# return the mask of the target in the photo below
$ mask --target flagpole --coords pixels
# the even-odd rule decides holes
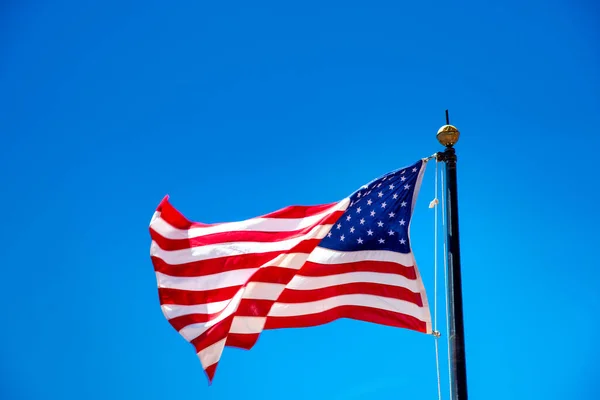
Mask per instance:
[[[449,307],[449,333],[450,361],[451,399],[456,400],[467,400],[467,384],[463,318],[463,309],[461,275],[458,211],[457,180],[457,159],[454,147],[460,136],[458,129],[449,123],[448,109],[446,112],[446,124],[440,128],[437,134],[438,141],[447,149],[443,152],[437,153],[437,160],[446,162],[446,207],[447,237],[448,247],[447,251],[448,271],[448,291],[447,295]]]

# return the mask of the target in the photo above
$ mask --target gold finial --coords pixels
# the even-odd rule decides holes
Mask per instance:
[[[456,127],[448,124],[441,127],[438,131],[437,136],[436,134],[438,140],[443,146],[447,147],[451,147],[456,144],[459,138],[460,133]]]

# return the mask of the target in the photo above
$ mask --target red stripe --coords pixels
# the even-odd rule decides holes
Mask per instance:
[[[239,348],[249,350],[252,348],[259,338],[259,334],[249,334],[229,333],[226,342],[226,346],[236,347]]]
[[[286,207],[271,213],[263,215],[261,218],[280,218],[294,219],[308,217],[321,213],[334,206],[338,203],[336,202],[332,203],[320,205],[308,206],[292,206]]]
[[[294,269],[285,268],[281,267],[272,266],[268,267],[264,267],[255,272],[248,282],[258,282],[271,283],[286,284],[290,282],[296,275],[298,271]]]
[[[235,314],[238,316],[261,317],[266,317],[275,301],[271,300],[249,299],[242,299]]]
[[[169,319],[169,323],[172,325],[175,330],[179,331],[185,327],[189,325],[200,323],[205,323],[218,317],[221,312],[217,313],[211,314],[190,314],[184,315]]]
[[[194,291],[166,288],[158,288],[159,294],[160,304],[187,305],[195,305],[204,304],[228,300],[231,300],[235,294],[242,285],[203,291]]]
[[[421,295],[413,292],[406,288],[402,287],[373,283],[358,282],[311,290],[303,290],[285,289],[281,294],[277,300],[278,303],[301,303],[317,301],[341,295],[356,294],[374,295],[384,297],[408,301],[421,307],[423,306]]]
[[[203,349],[206,348],[222,339],[226,338],[228,332],[229,332],[231,325],[234,316],[232,315],[226,318],[215,325],[211,327],[205,332],[199,336],[195,338],[190,342],[195,348],[197,353]]]
[[[241,285],[202,291],[183,290],[170,288],[159,288],[159,294],[160,304],[193,305],[203,304],[233,299],[234,294],[243,286]],[[271,266],[260,268],[247,282],[260,282],[267,283],[286,284],[290,282],[296,274],[297,270],[280,267]]]
[[[218,363],[218,362],[215,363],[205,369],[205,372],[208,378],[209,382],[209,384],[212,383],[216,370]]]
[[[168,199],[167,195],[161,202],[157,208],[157,209],[161,214],[161,218],[166,221],[175,228],[184,230],[196,226],[200,227],[213,226],[211,225],[193,222],[188,219],[171,205]]]
[[[301,253],[310,254],[322,239],[307,239],[288,250],[263,253],[254,253],[223,257],[174,265],[168,264],[163,260],[155,256],[151,257],[156,272],[160,272],[173,277],[192,277],[209,275],[227,271],[251,268],[257,268],[281,254]]]
[[[384,261],[362,261],[340,264],[323,264],[307,261],[297,275],[309,277],[320,277],[355,272],[369,272],[384,273],[400,275],[412,280],[416,280],[417,278],[414,266],[406,266],[396,263]]]
[[[230,271],[254,268],[258,268],[278,256],[279,252],[245,254],[234,256],[224,257],[181,264],[173,265],[167,263],[156,256],[151,256],[155,271],[174,277],[196,277],[205,276]]]
[[[263,317],[267,316],[274,302],[273,300],[245,299],[241,299],[240,303],[236,312],[235,313],[236,316]],[[169,319],[170,324],[178,331],[191,324],[205,323],[218,317],[222,311],[210,314],[204,313],[193,313],[180,316]]]
[[[220,225],[221,223],[208,224],[191,221],[171,205],[168,195],[161,202],[157,208],[157,211],[161,212],[161,217],[171,225],[179,229],[189,229],[193,227],[206,227]],[[332,203],[328,204],[311,206],[289,206],[268,214],[256,218],[301,218],[311,216],[327,210],[328,208],[332,207],[337,203]]]
[[[292,317],[268,317],[264,329],[296,328],[317,326],[325,324],[341,318],[346,318],[365,321],[384,325],[410,329],[426,333],[426,323],[408,315],[369,307],[345,305],[319,313]]]
[[[328,215],[311,225],[305,228],[293,231],[271,232],[265,232],[249,230],[247,231],[233,231],[216,233],[195,237],[183,239],[171,239],[163,236],[150,227],[150,233],[151,237],[161,249],[168,251],[172,251],[192,248],[206,245],[237,242],[276,242],[296,238],[308,234],[315,226],[335,223],[343,213],[343,211],[339,211]]]

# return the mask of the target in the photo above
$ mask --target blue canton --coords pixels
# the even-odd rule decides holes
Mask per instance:
[[[423,164],[422,160],[412,165],[387,174],[364,186],[350,196],[350,203],[349,207],[333,226],[327,236],[320,242],[319,246],[333,250],[344,251],[387,250],[404,253],[410,253],[408,230],[412,213],[413,198]]]

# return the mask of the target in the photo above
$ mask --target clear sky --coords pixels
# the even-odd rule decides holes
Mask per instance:
[[[345,319],[315,328],[266,331],[252,351],[226,349],[210,388],[194,351],[165,320],[159,307],[155,275],[150,261],[148,223],[164,194],[187,216],[201,222],[233,221],[263,214],[293,204],[320,204],[339,200],[375,177],[441,150],[434,135],[443,122],[445,108],[463,135],[457,146],[468,380],[471,399],[598,399],[598,338],[600,307],[598,259],[598,164],[600,113],[600,7],[593,1],[333,2],[85,2],[60,0],[51,2],[4,1],[0,7],[0,164],[3,305],[0,356],[0,398],[5,399],[435,399],[437,395],[433,338],[419,333]],[[412,245],[432,303],[433,299],[433,212],[427,207],[433,196],[435,163],[429,164],[412,223]]]

